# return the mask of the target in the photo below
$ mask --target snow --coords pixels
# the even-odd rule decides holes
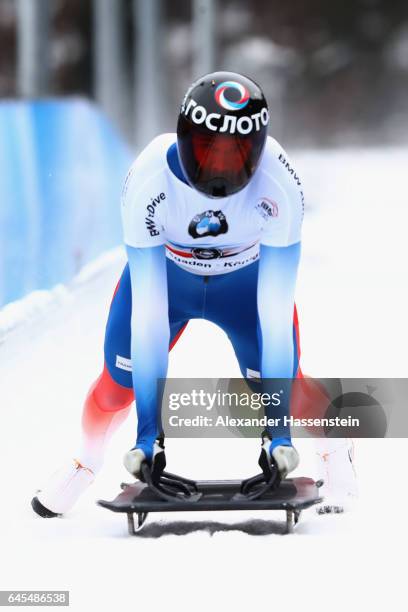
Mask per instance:
[[[0,382],[3,423],[0,433],[2,493],[0,535],[2,562],[1,589],[70,589],[72,610],[121,610],[135,604],[138,609],[222,609],[227,605],[243,611],[259,606],[290,609],[326,607],[332,611],[365,606],[379,609],[406,596],[398,550],[403,553],[407,538],[400,524],[408,498],[400,479],[405,463],[405,440],[358,440],[356,446],[361,501],[353,512],[337,516],[317,516],[313,510],[305,512],[294,536],[281,537],[283,514],[266,512],[190,513],[150,515],[140,537],[128,538],[125,518],[95,506],[95,499],[115,496],[120,482],[129,478],[122,465],[122,456],[134,439],[135,414],[123,425],[109,448],[103,472],[71,513],[62,519],[43,520],[32,513],[29,502],[36,490],[63,459],[72,455],[77,447],[82,403],[90,382],[97,376],[102,365],[103,331],[110,299],[125,258],[122,248],[107,254],[68,286],[31,296],[0,311]],[[405,348],[408,341],[408,327],[402,319],[408,307],[406,280],[406,231],[408,216],[404,182],[408,151],[403,149],[343,151],[303,151],[293,155],[303,179],[308,202],[297,300],[300,314],[303,370],[312,376],[407,376]],[[173,440],[167,441],[167,459],[172,471],[198,478],[237,478],[254,474],[259,447],[258,440]],[[224,377],[240,375],[226,336],[212,324],[194,321],[172,352],[169,376]],[[302,461],[296,474],[315,476],[313,441],[298,440]],[[390,491],[397,492],[391,507],[388,503]]]

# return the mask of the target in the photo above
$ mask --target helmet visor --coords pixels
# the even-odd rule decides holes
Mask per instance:
[[[187,179],[193,187],[210,197],[226,197],[243,189],[251,179],[259,163],[265,142],[265,134],[263,130],[249,135],[210,133],[199,130],[196,125],[192,131],[188,122],[182,119],[185,128],[179,131],[178,145],[180,160]]]

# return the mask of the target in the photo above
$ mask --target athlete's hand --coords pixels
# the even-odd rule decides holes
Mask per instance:
[[[125,454],[123,460],[124,465],[128,472],[136,478],[139,478],[141,473],[141,464],[147,459],[144,453],[140,448],[132,449]]]
[[[286,478],[289,473],[296,469],[299,464],[299,454],[293,446],[285,446],[276,446],[272,452],[272,456],[276,463],[282,479]]]
[[[149,461],[144,451],[140,448],[136,448],[132,449],[125,454],[123,461],[125,467],[135,478],[140,478],[142,462]],[[162,440],[158,439],[154,443],[151,454],[152,460],[148,462],[154,466],[159,454],[160,453],[164,453],[164,446]],[[158,469],[163,469],[162,463],[163,465],[164,454],[160,456],[163,462],[159,463],[162,467]]]
[[[269,436],[265,435],[264,434],[262,447],[265,451],[268,457],[272,457],[278,468],[282,481],[291,472],[296,469],[299,463],[299,456],[297,451],[291,444],[289,439],[287,439],[287,443],[278,444],[281,440],[275,440],[276,446],[271,440]],[[282,442],[286,441],[286,439],[282,439]]]

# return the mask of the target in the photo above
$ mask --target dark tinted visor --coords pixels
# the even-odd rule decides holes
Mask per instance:
[[[187,179],[193,187],[211,197],[225,197],[239,191],[245,187],[252,177],[259,163],[262,154],[266,136],[266,131],[262,129],[249,135],[212,133],[201,131],[197,126],[193,126],[182,117],[183,129],[179,129],[178,147],[180,160]]]

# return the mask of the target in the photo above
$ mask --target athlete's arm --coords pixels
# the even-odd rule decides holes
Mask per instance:
[[[292,377],[294,361],[293,336],[293,320],[295,289],[298,265],[300,257],[300,242],[283,248],[261,245],[258,284],[258,307],[262,336],[262,377]]]
[[[132,377],[138,417],[138,427],[136,447],[141,449],[148,460],[152,458],[153,444],[161,429],[160,418],[161,394],[157,387],[158,379],[167,377],[169,339],[168,302],[164,228],[161,217],[163,202],[159,195],[165,190],[165,181],[162,170],[166,167],[166,152],[168,148],[168,137],[163,135],[154,139],[139,155],[129,171],[122,194],[121,207],[124,241],[127,251],[130,273],[132,298],[131,335],[131,349]]]
[[[151,461],[154,442],[161,429],[160,408],[162,394],[158,387],[158,379],[165,379],[167,375],[169,340],[170,335],[168,313],[167,281],[165,247],[161,245],[156,247],[138,248],[127,246],[127,252],[131,279],[132,301],[131,332],[131,351],[132,373],[138,419],[138,426],[136,447],[142,449],[147,459]]]
[[[298,265],[300,257],[301,231],[303,217],[304,199],[303,189],[298,173],[288,155],[274,139],[268,137],[261,169],[268,196],[262,200],[263,222],[260,253],[258,290],[259,332],[262,344],[261,359],[261,374],[264,380],[279,378],[280,385],[278,390],[272,382],[263,386],[268,393],[282,391],[280,405],[266,411],[268,416],[279,420],[280,426],[269,432],[273,439],[273,446],[278,445],[280,437],[282,444],[290,444],[290,428],[284,425],[284,416],[289,416],[291,386],[295,362],[293,332],[294,300]]]
[[[279,390],[274,383],[263,382],[263,390],[269,393],[280,393],[281,402],[279,406],[266,410],[267,416],[276,419],[280,419],[277,427],[268,429],[273,439],[273,447],[290,440],[290,428],[284,424],[284,417],[289,415],[291,385],[294,372],[293,318],[297,272],[301,249],[299,242],[292,245],[284,247],[261,246],[258,283],[258,307],[261,344],[261,376],[263,380],[279,378]]]

